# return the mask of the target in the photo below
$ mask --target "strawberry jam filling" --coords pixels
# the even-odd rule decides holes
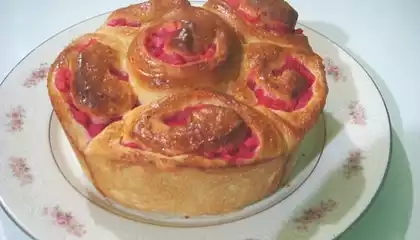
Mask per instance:
[[[62,93],[66,93],[70,90],[71,76],[72,76],[71,71],[67,68],[60,68],[56,73],[55,80],[55,84],[57,89]]]
[[[117,78],[124,81],[128,81],[129,79],[129,74],[124,71],[118,69],[118,68],[111,66],[109,69],[110,74],[115,75],[113,76],[119,77]]]
[[[247,131],[246,137],[237,145],[232,144],[228,144],[217,149],[216,150],[203,152],[201,154],[206,157],[210,159],[223,159],[230,162],[234,163],[240,160],[245,160],[253,158],[256,150],[260,144],[259,139],[249,128]],[[134,142],[126,141],[121,143],[123,146],[137,149],[144,150],[144,148]]]
[[[127,141],[121,141],[121,145],[125,146],[125,147],[137,149],[144,150],[144,148],[143,148],[136,143],[135,142]]]
[[[239,124],[243,127],[237,128],[238,132],[234,130],[227,132],[220,132],[223,134],[216,138],[215,140],[213,136],[208,136],[211,140],[203,145],[197,145],[197,148],[186,151],[187,153],[194,152],[201,156],[211,159],[222,159],[234,164],[240,161],[247,160],[255,157],[255,153],[260,144],[259,138],[257,136],[248,126]],[[168,116],[163,116],[161,120],[165,124],[171,127],[179,127],[187,129],[190,129],[192,134],[197,134],[193,132],[201,127],[195,128],[195,126],[201,126],[206,124],[202,122],[194,123],[193,116],[192,118],[193,113],[198,112],[205,108],[209,111],[212,107],[212,105],[204,104],[198,104],[193,106],[187,107],[180,111],[172,113]],[[141,143],[137,143],[131,140],[125,140],[120,143],[126,147],[144,150],[147,149]],[[208,139],[206,137],[200,139]]]
[[[253,133],[251,129],[248,129],[246,136],[238,145],[228,144],[214,151],[204,152],[203,155],[210,159],[220,158],[230,162],[235,162],[239,160],[245,160],[255,157],[255,151],[258,147],[260,143],[258,137]]]
[[[165,62],[172,65],[182,65],[193,62],[205,60],[208,60],[214,57],[217,47],[215,43],[211,44],[205,48],[203,52],[198,53],[190,52],[168,50],[171,40],[179,34],[182,29],[182,25],[175,22],[168,22],[162,27],[158,30],[146,38],[145,43],[146,48],[152,56]],[[187,44],[192,44],[190,43],[184,43]]]
[[[241,0],[225,0],[228,5],[232,8],[236,9],[240,6],[241,2]]]
[[[83,51],[94,44],[97,43],[97,40],[93,38],[89,39],[86,43],[81,43],[76,46],[76,50],[79,52],[82,52]]]
[[[183,126],[187,125],[188,121],[188,117],[195,111],[197,111],[205,107],[207,105],[203,104],[199,104],[194,106],[188,107],[183,110],[176,113],[164,119],[163,120],[164,123],[169,126]]]
[[[243,7],[246,5],[240,4],[237,8],[238,14],[245,20],[250,23],[256,23],[261,21],[261,12],[256,8]]]
[[[205,156],[210,159],[221,158],[228,161],[234,161],[244,159],[249,159],[253,157],[256,149],[259,145],[259,140],[257,136],[248,128],[247,133],[244,139],[238,144],[228,144],[217,149],[212,151],[206,151],[202,153]],[[199,104],[194,106],[188,107],[183,110],[176,113],[162,120],[167,126],[184,126],[188,124],[188,119],[190,115],[194,112],[206,107],[207,105],[203,104]]]
[[[114,122],[120,119],[117,119],[113,120],[103,123],[94,123],[91,118],[88,114],[83,112],[76,108],[73,104],[69,104],[72,115],[75,120],[86,129],[91,137],[95,137],[97,135],[106,127],[113,122]]]
[[[105,127],[114,122],[120,120],[120,118],[102,121],[96,121],[91,117],[90,117],[88,113],[83,112],[77,108],[73,102],[73,99],[70,92],[70,87],[72,80],[72,75],[71,70],[65,67],[61,67],[56,73],[55,80],[55,85],[58,90],[64,95],[64,98],[68,105],[74,119],[77,122],[84,127],[92,138],[99,134]]]
[[[289,70],[293,70],[296,72],[306,80],[305,86],[289,101],[278,99],[268,95],[263,89],[258,87],[255,81],[255,77],[251,73],[248,80],[248,86],[254,93],[257,99],[259,104],[275,110],[280,110],[286,112],[290,112],[304,108],[313,96],[312,86],[315,80],[315,76],[302,64],[294,58],[288,57],[284,65],[281,68],[272,70],[273,75],[280,76],[284,71]]]
[[[295,34],[303,34],[303,29],[302,29],[298,28],[300,29],[295,29]]]
[[[107,25],[111,27],[140,27],[141,25],[141,23],[137,21],[130,21],[124,18],[115,18],[108,21]]]

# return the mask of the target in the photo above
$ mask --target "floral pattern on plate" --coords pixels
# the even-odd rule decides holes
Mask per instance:
[[[366,118],[365,109],[363,105],[361,104],[359,100],[353,100],[355,101],[351,101],[348,107],[350,116],[351,116],[351,123],[354,124],[363,126],[366,125]]]
[[[44,214],[52,218],[54,224],[63,228],[66,229],[67,233],[71,234],[77,237],[83,237],[86,233],[85,227],[84,225],[79,223],[72,214],[71,212],[66,212],[62,210],[59,206],[55,206],[51,208],[44,208]]]
[[[341,81],[342,82],[346,81],[347,78],[346,77],[343,73],[343,71],[341,67],[335,63],[333,59],[329,57],[327,57],[324,59],[324,63],[327,75],[332,76],[335,81],[337,82]]]
[[[31,72],[30,76],[28,76],[25,80],[23,84],[23,86],[27,88],[31,88],[36,86],[47,78],[49,69],[49,64],[45,63],[41,63],[39,67]]]
[[[32,183],[33,179],[33,174],[32,176],[31,170],[28,164],[26,159],[21,157],[11,157],[9,158],[11,171],[13,175],[13,176],[20,180],[20,184],[23,186]]]
[[[296,226],[298,230],[302,230],[307,231],[308,229],[308,225],[321,221],[328,213],[333,211],[336,207],[338,203],[335,200],[331,199],[327,199],[329,200],[322,201],[318,204],[313,206],[306,210],[304,210],[302,214],[298,217],[294,219],[294,222],[298,224]]]
[[[343,166],[344,175],[349,179],[353,177],[358,175],[363,169],[363,166],[362,161],[364,158],[362,150],[358,149],[356,150],[350,151],[345,163]]]
[[[19,132],[23,130],[24,120],[26,116],[25,111],[25,109],[21,106],[19,105],[11,110],[10,112],[6,113],[6,116],[8,119],[7,127],[9,132]]]

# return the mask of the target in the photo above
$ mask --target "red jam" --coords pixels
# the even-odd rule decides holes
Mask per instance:
[[[128,73],[127,73],[112,66],[109,69],[110,74],[115,75],[113,76],[119,77],[117,78],[124,81],[128,81],[129,80],[129,76]]]
[[[205,49],[202,53],[194,54],[187,54],[183,55],[179,53],[173,52],[168,52],[165,50],[165,46],[171,39],[181,27],[180,25],[175,22],[170,22],[166,24],[156,32],[151,34],[150,36],[146,38],[146,48],[152,56],[163,61],[172,65],[183,65],[187,63],[194,62],[201,60],[207,60],[213,58],[216,52],[217,44],[212,44]]]
[[[248,130],[247,135],[244,139],[239,145],[235,146],[233,144],[229,144],[218,149],[219,150],[208,152],[204,152],[203,155],[210,159],[221,158],[227,161],[231,162],[235,162],[238,160],[245,160],[254,157],[255,151],[259,145],[259,140],[257,136],[249,129]]]
[[[121,144],[126,147],[139,149],[143,150],[142,149],[140,146],[133,142],[122,142]]]
[[[84,51],[85,49],[91,46],[96,43],[97,43],[97,40],[93,38],[91,38],[87,43],[83,43],[79,44],[76,46],[76,50],[80,52]]]
[[[303,29],[298,28],[300,29],[295,29],[295,34],[303,34],[304,33]]]
[[[238,8],[241,2],[241,0],[225,0],[228,5],[233,8]]]
[[[79,110],[72,104],[70,104],[70,109],[75,120],[86,129],[91,137],[94,137],[100,133],[105,127],[109,125],[112,121],[106,123],[98,124],[93,123],[92,120],[87,113],[85,113]]]
[[[255,23],[260,22],[260,20],[261,14],[259,10],[255,8],[250,8],[244,7],[242,6],[244,5],[240,4],[237,9],[238,13],[242,18],[251,23]]]
[[[114,19],[110,19],[112,20],[108,21],[107,25],[111,27],[140,27],[141,25],[141,23],[136,21],[128,21],[127,19],[123,18],[116,18]]]
[[[309,102],[313,95],[312,86],[315,80],[315,76],[302,64],[297,60],[295,58],[289,57],[281,68],[273,70],[273,74],[277,76],[281,75],[284,71],[289,69],[295,71],[301,75],[307,82],[305,87],[298,93],[296,97],[289,101],[274,98],[270,96],[262,89],[257,87],[256,83],[253,77],[251,75],[248,81],[248,87],[253,91],[255,95],[258,100],[258,104],[263,105],[269,108],[276,110],[280,110],[286,112],[290,112],[298,110],[306,106],[308,102]]]
[[[71,77],[72,75],[69,69],[67,68],[60,68],[57,72],[55,78],[55,83],[56,87],[59,91],[63,93],[67,93],[70,89]]]
[[[205,107],[207,105],[203,104],[185,108],[184,110],[178,112],[171,116],[164,119],[163,121],[166,125],[171,126],[183,126],[187,125],[187,121],[189,116],[195,111],[199,110]]]
[[[255,151],[260,144],[259,138],[248,128],[245,138],[237,145],[232,144],[228,144],[219,148],[219,149],[213,151],[203,152],[202,155],[210,159],[223,159],[227,161],[235,163],[239,160],[246,160],[251,158],[255,156]],[[187,125],[188,118],[193,112],[206,107],[206,104],[201,104],[189,107],[188,107],[183,110],[176,113],[168,117],[163,119],[163,122],[169,126],[183,126]],[[144,149],[137,144],[133,142],[123,142],[122,145],[131,148]]]
[[[248,159],[253,157],[255,150],[259,145],[259,140],[257,136],[248,128],[247,134],[243,141],[239,145],[235,146],[232,144],[224,146],[215,151],[205,152],[202,154],[210,159],[221,158],[228,161],[235,161],[241,159]],[[186,126],[188,118],[193,112],[203,108],[207,105],[201,104],[190,107],[188,107],[181,111],[174,114],[169,117],[164,119],[164,123],[170,126]]]
[[[245,138],[239,145],[235,146],[231,144],[226,145],[214,151],[207,152],[203,152],[202,155],[210,159],[223,159],[227,161],[235,163],[239,160],[246,160],[255,157],[255,151],[258,147],[260,143],[258,137],[249,129]],[[126,147],[144,150],[144,148],[133,142],[122,142],[121,144]]]

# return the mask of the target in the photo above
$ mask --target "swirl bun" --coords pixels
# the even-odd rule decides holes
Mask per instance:
[[[213,12],[231,24],[232,27],[242,36],[244,36],[244,41],[249,42],[261,40],[265,42],[272,42],[277,45],[305,49],[310,48],[307,38],[303,33],[301,29],[294,29],[297,21],[298,14],[286,1],[280,0],[208,0],[203,7]]]
[[[299,15],[286,1],[272,0],[247,1],[237,0],[210,0],[202,7],[194,7],[184,0],[159,1],[155,0],[130,6],[114,11],[97,31],[77,38],[60,53],[52,65],[48,78],[49,95],[55,111],[85,172],[101,193],[129,208],[175,214],[190,215],[220,214],[238,210],[271,194],[286,183],[295,162],[293,156],[306,133],[314,126],[325,104],[328,91],[322,59],[312,50],[306,37],[300,29],[294,29]]]
[[[241,78],[237,81],[231,84],[230,93],[239,99],[258,109],[274,120],[280,119],[289,123],[295,130],[299,132],[299,136],[303,137],[308,130],[313,127],[317,120],[317,116],[322,110],[325,104],[327,91],[328,91],[324,77],[324,71],[322,59],[317,55],[310,51],[301,49],[283,47],[269,43],[263,42],[255,42],[246,45],[244,65]]]
[[[125,126],[122,135],[123,145],[141,150],[143,154],[162,155],[158,158],[153,157],[151,161],[159,161],[165,158],[165,164],[171,166],[190,166],[210,168],[241,165],[281,156],[287,155],[286,147],[282,134],[273,123],[262,114],[254,109],[242,104],[229,96],[206,91],[192,91],[185,93],[172,95],[163,99],[152,105],[147,105],[138,108],[126,115],[124,120]]]
[[[158,99],[168,94],[183,91],[187,88],[209,88],[220,91],[226,88],[227,82],[238,77],[240,69],[241,55],[236,53],[241,52],[241,44],[235,33],[223,20],[213,13],[198,7],[183,7],[168,13],[159,20],[145,26],[133,41],[127,54],[128,60],[128,66],[133,84],[140,99],[145,103]]]

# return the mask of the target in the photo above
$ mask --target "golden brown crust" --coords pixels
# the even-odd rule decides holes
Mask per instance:
[[[111,13],[104,24],[96,31],[99,33],[103,33],[108,35],[118,37],[126,46],[130,45],[133,39],[138,33],[143,26],[152,21],[159,19],[166,14],[176,9],[190,6],[189,2],[185,0],[177,0],[175,1],[146,1],[141,3],[129,5],[128,7],[118,9]]]
[[[93,116],[114,118],[121,115],[132,108],[137,102],[136,98],[128,81],[128,75],[124,77],[125,71],[122,66],[121,53],[122,48],[117,41],[102,34],[88,34],[77,39],[62,51],[52,66],[51,75],[51,81],[57,85],[57,81],[62,81],[61,70],[66,70],[66,89],[62,90],[63,98],[66,98],[79,109]]]
[[[161,1],[158,0],[156,1],[151,0],[153,1],[150,1],[152,12],[155,20],[159,19],[166,14],[174,10],[182,8],[187,8],[191,6],[190,2],[187,0],[177,0]]]
[[[82,168],[87,176],[90,176],[90,172],[88,167],[86,165],[84,154],[84,150],[88,143],[90,139],[85,129],[78,124],[73,118],[68,108],[59,91],[56,89],[52,80],[52,72],[50,71],[47,79],[47,83],[48,91],[52,105],[58,119],[61,124],[66,135],[71,145],[74,152],[75,152],[78,159],[81,164]]]
[[[103,34],[95,33],[93,34],[87,34],[76,39],[69,44],[58,56],[51,66],[48,76],[47,85],[50,99],[57,116],[72,144],[72,146],[82,153],[91,138],[88,127],[75,119],[75,109],[79,112],[83,111],[85,117],[89,116],[91,120],[100,123],[122,115],[125,112],[132,109],[137,102],[137,99],[127,81],[122,81],[113,76],[108,71],[105,76],[103,71],[97,71],[104,67],[108,60],[113,60],[108,58],[104,61],[98,61],[105,50],[105,54],[111,53],[114,59],[116,69],[121,68],[121,57],[124,47],[118,40]],[[108,96],[102,89],[119,89],[119,93],[108,91]],[[80,89],[76,84],[81,84],[89,87]],[[80,52],[84,52],[87,59],[83,62],[83,54]],[[90,94],[90,99],[86,98],[85,94]],[[104,79],[109,82],[104,84]],[[93,45],[99,46],[99,48],[94,47]]]
[[[127,80],[118,79],[121,77],[113,74],[113,71],[118,71],[121,67],[121,62],[118,58],[116,51],[109,47],[101,43],[96,43],[87,49],[79,53],[74,74],[74,78],[70,88],[76,107],[93,115],[115,117],[120,116],[127,111],[130,110],[137,100]]]
[[[295,162],[293,156],[306,133],[314,126],[325,104],[328,91],[322,59],[313,51],[306,36],[295,28],[298,14],[287,2],[275,0],[209,0],[203,8],[192,7],[187,0],[152,1],[115,10],[97,31],[77,38],[62,51],[52,65],[48,78],[48,91],[53,107],[84,170],[97,188],[106,196],[125,206],[145,210],[188,215],[218,214],[233,211],[266,197],[287,181]]]
[[[154,19],[149,2],[142,2],[144,3],[134,4],[124,8],[119,9],[111,13],[105,22],[97,31],[98,33],[102,33],[106,34],[110,36],[116,36],[128,47],[132,40],[140,30],[141,26]]]
[[[67,106],[67,104],[63,97],[54,84],[53,75],[55,75],[55,70],[58,64],[52,64],[47,80],[47,84],[49,96],[54,110],[57,116],[65,131],[70,137],[72,144],[76,145],[76,148],[83,151],[87,144],[89,139],[85,130],[75,121],[71,115],[70,110]],[[58,59],[61,57],[59,55]]]
[[[240,103],[228,96],[205,91],[195,91],[184,94],[172,95],[159,101],[154,104],[141,106],[133,110],[125,116],[123,120],[113,125],[117,130],[106,129],[90,143],[90,152],[102,152],[105,147],[128,153],[124,157],[130,160],[120,160],[129,162],[136,161],[144,161],[155,164],[162,169],[181,167],[216,168],[251,164],[263,161],[269,161],[274,158],[287,156],[289,154],[281,132],[277,128],[275,124],[259,112]],[[189,106],[195,106],[201,104],[220,107],[219,111],[233,110],[258,138],[259,143],[252,158],[227,161],[220,156],[210,159],[204,156],[201,147],[206,144],[211,144],[211,140],[230,135],[229,133],[219,136],[209,136],[207,131],[201,131],[202,120],[187,123],[186,127],[172,127],[167,125],[162,121],[163,115],[183,109]],[[227,122],[222,122],[218,124],[230,124]],[[182,141],[186,138],[192,141]],[[97,146],[97,151],[91,149]],[[134,143],[136,147],[129,147]]]
[[[133,78],[133,84],[142,102],[147,103],[170,93],[183,91],[189,88],[208,88],[222,91],[229,80],[237,78],[239,74],[242,53],[240,41],[231,28],[221,19],[216,15],[202,8],[194,7],[176,9],[167,14],[161,19],[146,26],[140,32],[133,41],[127,55],[127,64],[130,74]]]
[[[286,47],[303,48],[310,48],[307,37],[294,29],[298,15],[296,11],[284,0],[265,0],[261,1],[247,0],[208,0],[203,7],[215,13],[233,26],[237,33],[243,36],[245,42],[261,41],[270,42]]]
[[[292,48],[286,48],[266,42],[254,42],[247,44],[245,51],[245,58],[243,66],[243,70],[239,79],[231,84],[228,92],[243,101],[261,111],[274,120],[279,119],[286,121],[297,135],[298,140],[302,138],[308,130],[312,128],[316,122],[320,113],[324,107],[328,90],[324,68],[322,60],[319,56],[311,51]],[[258,99],[260,92],[264,93],[268,100]],[[309,94],[311,98],[305,100],[305,93]]]
[[[133,150],[127,150],[108,143],[110,136],[120,135],[122,128],[121,123],[116,123],[107,128],[107,133],[101,134],[99,138],[90,144],[86,151],[88,161],[88,165],[92,172],[93,182],[104,195],[127,207],[135,208],[144,210],[191,216],[210,214],[220,214],[233,211],[255,202],[269,195],[278,189],[286,180],[295,159],[277,158],[254,165],[247,165],[240,167],[208,169],[185,167],[180,167],[169,170],[160,168],[159,166],[142,160],[139,154],[134,162],[121,161],[121,159],[127,159],[127,155],[134,155]]]

